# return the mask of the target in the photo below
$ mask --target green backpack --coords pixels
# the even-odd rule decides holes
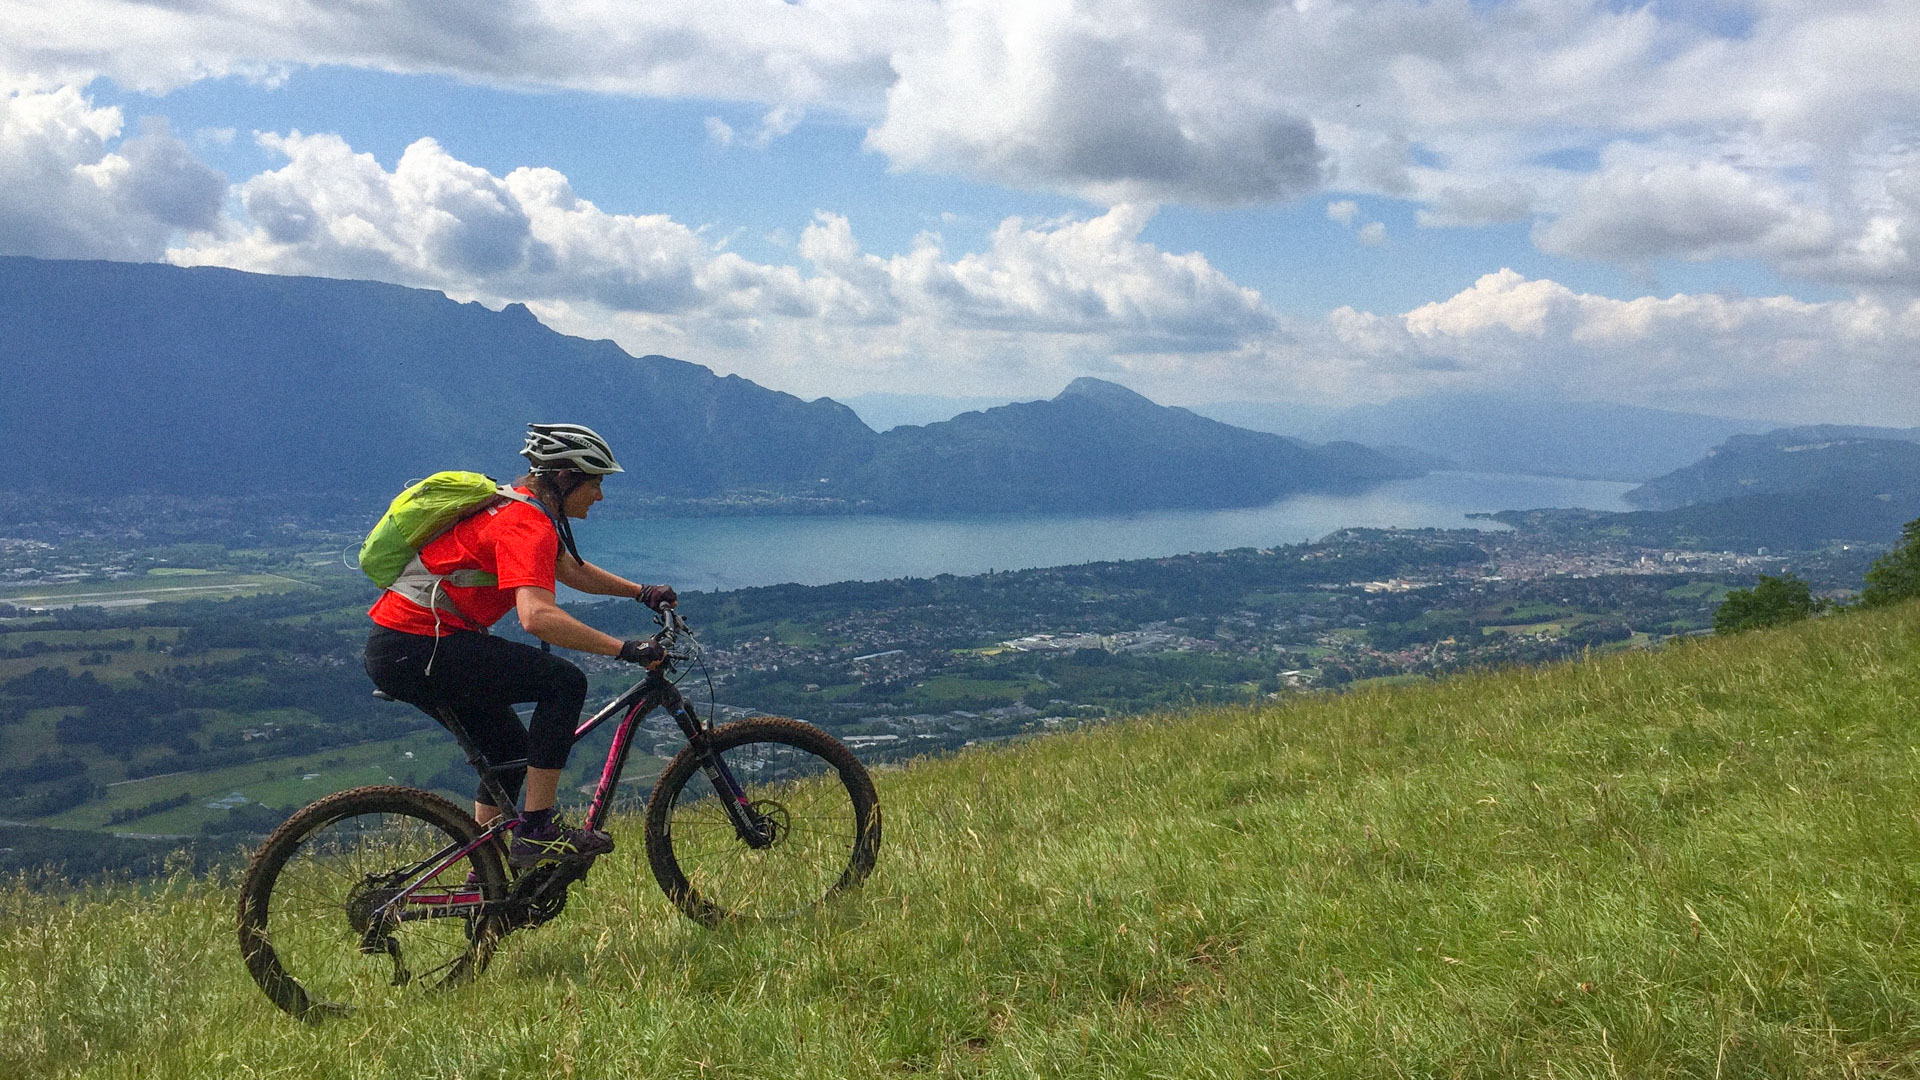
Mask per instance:
[[[494,504],[498,499],[509,499],[540,507],[533,499],[481,473],[443,470],[413,484],[396,496],[360,547],[359,567],[375,585],[398,592],[425,607],[441,607],[441,586],[477,587],[497,584],[497,576],[481,570],[460,570],[444,576],[429,572],[419,557],[420,548],[465,518]]]

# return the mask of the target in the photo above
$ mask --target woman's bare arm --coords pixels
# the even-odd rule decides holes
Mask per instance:
[[[558,605],[554,592],[534,586],[522,586],[515,590],[516,613],[523,628],[537,638],[557,646],[604,655],[617,656],[622,649],[623,641],[587,625],[566,612]]]
[[[614,574],[591,563],[577,562],[563,553],[556,562],[556,578],[562,583],[581,592],[593,595],[628,597],[637,599],[643,586]]]

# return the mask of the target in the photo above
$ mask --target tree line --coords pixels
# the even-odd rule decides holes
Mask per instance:
[[[1801,621],[1839,607],[1828,598],[1814,596],[1809,583],[1789,573],[1778,576],[1762,575],[1755,587],[1730,591],[1712,620],[1716,633],[1729,634]],[[1865,609],[1877,608],[1920,596],[1920,518],[1903,525],[1901,542],[1890,552],[1874,562],[1865,574],[1863,590],[1853,606]]]

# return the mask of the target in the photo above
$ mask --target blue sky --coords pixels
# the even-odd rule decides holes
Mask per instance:
[[[1308,0],[1279,4],[713,0],[585,7],[541,0],[463,7],[398,0],[374,9],[264,0],[243,13],[211,0],[156,7],[113,0],[0,3],[0,253],[161,261],[392,281],[496,305],[523,301],[553,328],[694,361],[806,396],[879,392],[1018,397],[1049,395],[1078,374],[1108,377],[1175,404],[1243,400],[1344,404],[1459,390],[1605,400],[1763,418],[1912,424],[1920,394],[1920,69],[1903,43],[1920,39],[1920,9],[1909,2]]]

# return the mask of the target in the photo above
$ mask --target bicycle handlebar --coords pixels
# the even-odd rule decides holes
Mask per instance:
[[[653,640],[668,652],[667,660],[662,666],[668,670],[672,670],[674,660],[693,659],[694,651],[676,651],[675,646],[684,644],[697,650],[690,626],[678,613],[675,606],[665,606],[655,615],[655,622],[661,625],[661,629],[653,635]]]

